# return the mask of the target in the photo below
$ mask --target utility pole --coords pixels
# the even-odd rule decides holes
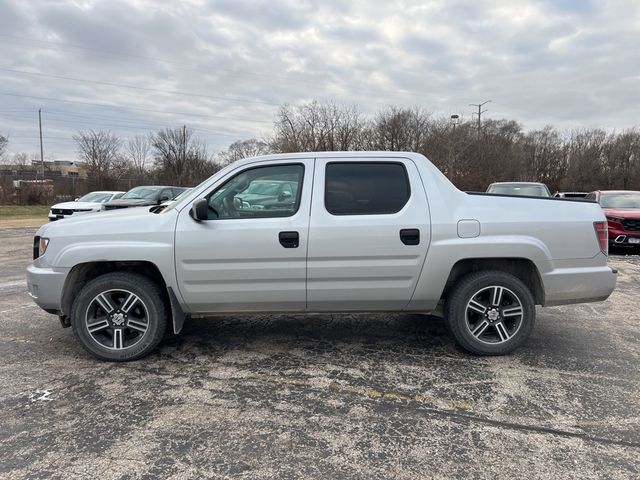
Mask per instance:
[[[44,181],[44,161],[43,150],[42,131],[41,110],[41,109],[38,110],[39,122],[39,128],[40,150],[40,154],[42,173],[42,178]],[[36,174],[36,178],[37,180],[37,176]]]
[[[469,106],[473,106],[478,108],[478,112],[473,114],[477,115],[478,131],[478,135],[480,135],[481,127],[481,117],[482,113],[484,113],[488,110],[482,110],[482,107],[486,104],[492,102],[492,100],[488,100],[484,102],[479,104],[469,104]]]

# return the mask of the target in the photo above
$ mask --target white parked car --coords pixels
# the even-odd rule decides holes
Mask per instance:
[[[50,221],[54,221],[68,217],[68,216],[100,211],[103,203],[120,198],[126,192],[118,191],[96,191],[87,194],[71,202],[65,202],[53,205],[50,210],[48,217]]]

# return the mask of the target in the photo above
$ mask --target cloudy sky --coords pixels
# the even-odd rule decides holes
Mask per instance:
[[[110,130],[125,138],[162,128],[188,124],[207,142],[212,153],[236,140],[268,134],[279,105],[300,104],[314,99],[356,104],[365,115],[389,105],[419,105],[437,115],[461,114],[465,118],[472,116],[470,104],[492,99],[487,116],[517,119],[528,129],[550,124],[563,128],[598,126],[616,130],[640,124],[640,0],[452,0],[384,1],[222,0],[180,1],[66,0],[54,1],[0,0],[0,133],[10,137],[9,152],[38,150],[37,109],[43,110],[45,154],[61,160],[75,158],[72,133],[87,128]]]

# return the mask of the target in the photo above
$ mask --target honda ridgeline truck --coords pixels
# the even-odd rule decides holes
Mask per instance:
[[[33,263],[27,269],[28,291],[37,304],[70,327],[85,349],[100,360],[123,361],[141,358],[157,347],[169,327],[178,334],[186,318],[254,312],[432,312],[442,303],[446,325],[458,344],[471,353],[490,355],[506,354],[524,342],[534,327],[535,307],[605,300],[614,290],[617,272],[607,266],[608,235],[605,217],[598,203],[581,200],[462,193],[436,168],[420,154],[391,152],[325,152],[272,155],[242,160],[231,164],[158,213],[146,208],[90,214],[41,226],[34,239]]]

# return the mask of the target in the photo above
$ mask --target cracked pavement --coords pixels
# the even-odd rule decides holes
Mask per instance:
[[[609,263],[620,270],[618,288],[607,302],[540,309],[531,339],[514,354],[504,357],[474,357],[456,347],[438,318],[411,314],[238,316],[191,320],[179,336],[166,339],[159,350],[146,359],[122,365],[96,361],[79,346],[70,329],[62,329],[56,317],[39,309],[27,296],[24,270],[30,260],[33,228],[0,229],[0,477],[5,478],[334,478],[636,478],[640,477],[640,286],[640,256],[613,255]]]

